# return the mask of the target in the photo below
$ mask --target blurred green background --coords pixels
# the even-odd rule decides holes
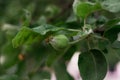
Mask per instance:
[[[17,48],[13,48],[12,41],[16,34],[22,26],[35,27],[42,24],[46,23],[55,24],[57,23],[58,24],[64,23],[71,14],[72,12],[72,6],[73,0],[0,0],[0,80],[42,80],[47,78],[47,80],[51,79],[50,78],[50,73],[48,73],[48,70],[43,71],[44,62],[46,57],[49,57],[47,53],[50,51],[46,51],[47,47],[43,46],[43,44],[34,44],[30,46],[26,46],[24,45],[21,47]],[[65,72],[63,68],[63,70],[64,74]],[[65,65],[62,66],[65,68]],[[57,73],[59,74],[60,73],[61,75],[61,72]]]
[[[17,25],[21,24],[21,22],[22,22],[25,15],[26,13],[26,15],[30,15],[31,17],[31,24],[37,21],[41,16],[45,16],[45,17],[49,18],[48,21],[48,22],[55,21],[56,21],[56,20],[59,16],[59,19],[65,19],[65,16],[66,18],[69,14],[69,10],[70,12],[72,5],[71,7],[73,0],[30,0],[32,1],[26,0],[0,0],[0,22],[2,23],[4,22]],[[64,15],[63,13],[64,11]]]
[[[51,48],[49,48],[45,46],[42,45],[44,44],[37,43],[30,46],[26,46],[24,45],[21,47],[17,48],[13,48],[12,41],[16,34],[22,26],[35,27],[42,24],[46,23],[56,25],[62,25],[60,24],[67,26],[72,25],[72,28],[82,24],[77,24],[77,20],[75,24],[74,23],[75,19],[74,15],[72,16],[73,13],[72,8],[73,0],[0,0],[0,80],[42,80],[45,78],[50,78],[50,73],[48,73],[48,70],[43,70],[44,63],[46,59],[45,60],[46,56],[48,59],[48,63],[51,63],[58,54],[55,54],[55,53],[50,56],[48,56],[48,53],[51,51],[52,54]],[[63,75],[68,76],[65,69],[65,65],[61,63],[56,65],[55,64],[55,69],[59,72],[55,74],[61,79],[58,80],[63,80],[62,77]],[[110,64],[111,70],[114,70],[114,66],[117,62],[120,59],[114,55],[108,54],[110,55],[106,54]],[[72,52],[68,52],[65,56],[66,60],[70,59],[73,54],[74,50],[75,51],[74,46],[71,48]],[[72,21],[74,22],[68,25],[64,24],[68,18]],[[110,49],[111,51],[109,52],[113,53],[114,50]],[[45,54],[38,54],[40,53],[47,53]],[[74,80],[71,78],[67,80]],[[48,50],[50,51],[45,51]],[[56,69],[59,68],[61,69]],[[62,69],[61,67],[62,65]],[[62,76],[61,74],[62,72]]]

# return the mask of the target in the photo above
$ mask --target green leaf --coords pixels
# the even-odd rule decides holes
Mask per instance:
[[[120,0],[105,0],[100,4],[102,4],[102,8],[111,12],[118,13],[116,12],[120,12]]]
[[[80,50],[81,52],[85,52],[89,50],[88,46],[87,41],[88,40],[84,39],[82,40],[78,43],[75,45],[77,46],[77,50]]]
[[[112,70],[115,66],[120,60],[120,49],[116,48],[113,48],[112,45],[109,45],[107,48],[108,53],[106,54],[105,55],[106,58],[108,62],[110,70],[111,68]]]
[[[104,33],[104,37],[108,38],[111,42],[112,43],[117,39],[118,35],[118,34],[120,31],[120,25],[115,25],[105,31]]]
[[[120,18],[117,18],[110,20],[104,24],[104,26],[106,29],[110,28],[115,25],[119,23],[120,22]]]
[[[13,42],[13,46],[16,47],[20,46],[24,44],[27,44],[28,45],[38,41],[40,42],[41,41],[47,36],[49,36],[49,35],[54,33],[60,30],[63,30],[65,28],[53,27],[55,26],[44,24],[46,25],[42,25],[38,27],[36,27],[31,29],[26,27],[21,28],[21,29],[12,41]]]
[[[70,60],[73,55],[77,50],[77,47],[74,45],[72,45],[67,51],[64,55],[63,57],[65,61],[66,61]]]
[[[67,47],[67,48],[60,51],[57,51],[52,48],[49,52],[51,52],[48,56],[46,61],[46,65],[49,66],[49,67],[54,65],[59,59],[63,58],[63,57],[66,53],[70,47],[71,46]]]
[[[80,52],[85,52],[89,50],[90,49],[94,49],[105,50],[109,43],[109,41],[103,37],[97,35],[91,34],[88,38],[81,41],[77,44],[78,46],[78,50],[82,51]],[[88,45],[89,43],[89,47]]]
[[[13,48],[12,43],[10,42],[6,42],[6,45],[5,43],[1,50],[2,54],[1,52],[1,57],[5,58],[4,59],[3,63],[1,64],[0,65],[1,66],[6,69],[7,68],[8,68],[12,66],[18,62],[19,61],[18,58],[18,54],[20,53],[20,49],[16,48],[18,49]]]
[[[26,27],[25,27],[21,28],[21,29],[12,41],[14,47],[16,47],[20,46],[24,44],[31,44],[36,41],[39,40],[39,42],[42,38],[42,36],[35,32],[31,29]]]
[[[112,45],[113,48],[120,49],[120,41],[115,41]]]
[[[98,49],[102,50],[106,49],[107,45],[108,47],[109,41],[107,39],[96,34],[92,34],[88,39],[89,45],[91,49]]]
[[[70,60],[76,50],[76,46],[74,44],[73,46],[69,46],[71,47],[67,49],[69,50],[63,51],[65,50],[57,51],[53,51],[53,49],[51,49],[51,51],[49,52],[51,52],[48,56],[46,61],[46,65],[49,66],[55,65],[53,64],[60,58],[62,58],[62,60],[66,61]]]
[[[46,61],[46,65],[49,67],[50,67],[55,63],[57,59],[60,55],[59,53],[55,52],[51,52],[50,56],[49,54]]]
[[[64,63],[62,62],[58,62],[60,63],[56,62],[53,67],[54,67],[56,76],[57,78],[57,80],[73,80],[73,79],[68,73],[66,69],[66,67]]]
[[[51,25],[45,24],[34,28],[33,27],[33,31],[38,33],[42,35],[46,35],[49,31],[49,33],[56,32],[60,30],[61,30],[65,29],[61,27],[56,27]]]
[[[106,74],[107,70],[107,64],[106,59],[102,52],[96,49],[93,49],[87,52],[81,53],[81,56],[80,54],[78,64],[80,71],[81,75],[83,80],[103,80]]]
[[[78,2],[74,2],[73,7],[74,13],[78,16],[83,18],[84,19],[85,18],[91,13],[101,9],[101,5],[98,3],[82,2],[76,0],[74,0]]]

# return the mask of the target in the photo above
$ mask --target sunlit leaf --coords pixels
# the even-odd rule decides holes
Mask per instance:
[[[30,44],[37,40],[41,40],[42,37],[37,33],[32,30],[32,29],[25,27],[23,27],[18,33],[12,41],[14,47],[16,47],[20,46],[24,44]]]
[[[41,26],[33,28],[32,29],[27,27],[22,27],[21,30],[20,30],[12,41],[13,42],[13,46],[16,47],[20,46],[24,44],[31,44],[37,41],[39,41],[39,42],[49,34],[46,33],[51,33],[52,35],[52,31],[54,33],[55,32],[63,29],[64,28],[55,27],[51,25],[41,25]]]
[[[104,0],[102,3],[102,8],[108,10],[108,11],[116,13],[116,12],[120,12],[120,0]]]
[[[34,28],[33,27],[33,31],[34,31],[42,35],[44,35],[48,33],[48,32],[51,33],[49,32],[54,32],[65,29],[63,28],[50,25],[45,24]]]
[[[73,3],[73,7],[74,13],[78,16],[79,16],[83,18],[87,17],[90,13],[94,12],[101,9],[101,5],[98,3],[82,2],[78,1],[80,0],[75,0],[74,5]]]

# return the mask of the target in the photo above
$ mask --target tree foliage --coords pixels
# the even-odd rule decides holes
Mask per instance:
[[[39,1],[39,0],[34,1],[24,0],[19,1],[19,0],[13,1],[15,0],[8,1],[8,0],[4,3],[5,10],[1,13],[5,13],[5,15],[1,14],[2,18],[0,20],[1,21],[0,38],[0,80],[41,80],[45,79],[50,80],[50,76],[51,70],[54,71],[57,78],[57,80],[74,80],[68,73],[66,69],[66,62],[70,60],[72,56],[76,51],[80,51],[81,53],[79,56],[78,64],[82,79],[85,80],[103,80],[107,72],[108,68],[111,69],[114,64],[119,61],[120,49],[120,41],[118,35],[120,31],[120,14],[119,16],[120,10],[120,0],[74,0],[74,3],[70,0],[66,0],[64,5],[61,3],[65,0],[55,0],[57,1],[49,0],[43,0]],[[38,6],[38,4],[42,5],[39,7]],[[8,2],[10,4],[7,6]],[[45,5],[42,3],[46,3]],[[4,24],[9,23],[11,24]],[[58,4],[60,5],[55,5]]]

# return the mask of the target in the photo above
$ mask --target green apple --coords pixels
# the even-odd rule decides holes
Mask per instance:
[[[69,44],[69,39],[64,35],[55,35],[57,36],[53,36],[49,43],[51,44],[54,49],[59,50],[65,49]]]

